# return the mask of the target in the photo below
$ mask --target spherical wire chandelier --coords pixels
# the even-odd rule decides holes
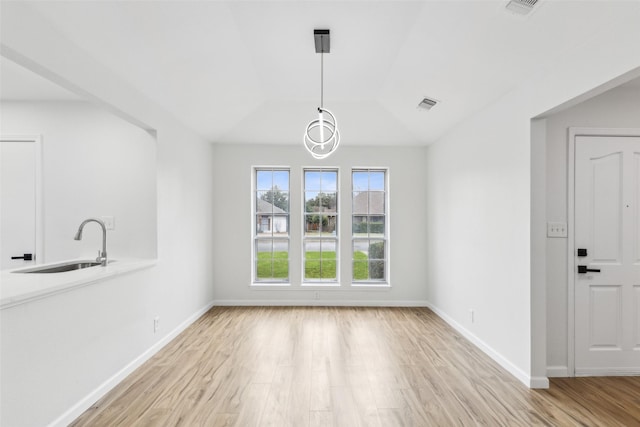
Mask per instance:
[[[316,53],[321,53],[321,86],[320,107],[318,107],[318,118],[310,122],[305,130],[304,141],[304,145],[308,152],[316,159],[324,159],[334,152],[338,147],[340,140],[340,134],[335,116],[323,106],[323,54],[330,51],[330,35],[329,30],[318,30],[314,30],[315,45]]]

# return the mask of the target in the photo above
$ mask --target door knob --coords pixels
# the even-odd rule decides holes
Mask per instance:
[[[33,255],[30,253],[26,253],[28,254],[23,254],[23,256],[12,256],[11,259],[23,259],[26,261],[32,261],[33,259]]]
[[[588,266],[582,265],[578,265],[578,273],[580,274],[584,274],[588,272],[599,272],[602,270],[598,269],[590,269],[586,267]]]

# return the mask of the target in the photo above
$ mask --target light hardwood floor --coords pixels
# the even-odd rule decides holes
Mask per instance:
[[[421,308],[241,308],[213,308],[76,420],[72,426],[347,426],[526,426],[535,425],[640,426],[640,377],[553,379],[549,390],[529,390],[450,327],[430,310]]]

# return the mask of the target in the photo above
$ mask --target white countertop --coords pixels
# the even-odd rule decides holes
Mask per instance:
[[[16,273],[16,271],[28,269],[34,266],[4,271],[0,272],[0,309],[3,309],[37,299],[107,279],[126,273],[154,266],[158,262],[154,259],[121,259],[116,260],[110,260],[108,265],[104,267],[100,266],[59,273]],[[86,261],[84,260],[68,260],[37,266],[56,265],[69,261]],[[86,260],[90,262],[94,260]]]

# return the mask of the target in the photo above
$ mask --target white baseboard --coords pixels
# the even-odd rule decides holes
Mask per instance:
[[[266,300],[262,299],[258,300],[246,300],[215,300],[213,303],[214,306],[297,306],[303,307],[310,306],[337,307],[349,306],[364,307],[429,307],[428,302],[423,300],[392,301],[386,300],[332,300]]]
[[[101,398],[118,384],[131,373],[154,355],[178,335],[210,309],[215,304],[211,302],[194,313],[165,336],[111,377],[61,415],[55,420],[49,424],[49,427],[67,426],[88,409],[94,403]]]
[[[525,385],[530,388],[549,388],[549,382],[547,377],[531,377],[526,373],[516,366],[494,349],[451,317],[441,310],[429,303],[428,307],[458,332],[462,335],[501,366]]]
[[[561,378],[570,377],[569,373],[568,368],[567,366],[548,366],[547,369],[547,377],[552,378]]]
[[[534,389],[548,389],[550,385],[548,377],[530,377],[528,384],[525,383],[529,388]]]

